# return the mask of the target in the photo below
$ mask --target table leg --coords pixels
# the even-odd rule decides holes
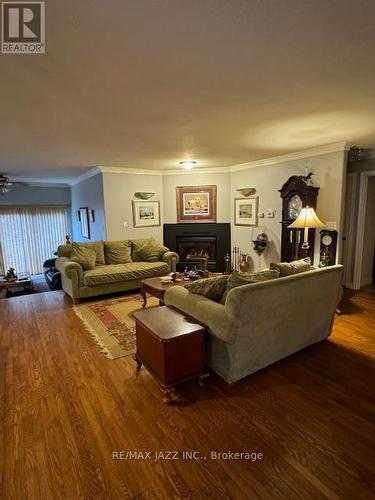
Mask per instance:
[[[202,374],[199,378],[198,382],[199,384],[202,388],[206,386],[206,380],[210,375],[209,373],[206,373]]]
[[[142,299],[143,297],[143,302],[142,307],[145,308],[147,303],[147,295],[143,288],[141,290]]]
[[[164,403],[167,404],[171,404],[172,400],[171,395],[173,389],[172,388],[168,388],[160,387],[160,388],[164,395],[163,400]]]
[[[140,374],[139,373],[141,369],[143,364],[141,360],[140,360],[136,354],[133,354],[133,359],[136,363],[136,374]]]

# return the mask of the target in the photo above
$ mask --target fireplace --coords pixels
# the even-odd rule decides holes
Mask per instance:
[[[226,254],[231,252],[230,233],[230,224],[222,223],[217,224],[207,223],[195,223],[187,224],[164,224],[164,244],[179,255],[180,259],[177,269],[182,272],[186,267],[191,268],[195,265],[200,266],[203,259],[207,259],[207,270],[214,272],[224,272],[224,258]]]
[[[190,267],[193,265],[198,264],[203,260],[207,260],[207,269],[213,271],[217,268],[216,259],[216,236],[177,236],[177,252],[180,258],[181,266]]]

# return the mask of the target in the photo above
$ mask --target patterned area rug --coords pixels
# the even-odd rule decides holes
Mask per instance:
[[[135,321],[132,316],[135,311],[141,310],[143,301],[141,295],[137,294],[115,299],[107,299],[94,302],[77,305],[73,309],[75,313],[81,320],[92,337],[101,348],[101,350],[108,358],[113,359],[131,355],[135,352],[136,348]],[[158,306],[159,302],[156,298],[148,296],[147,307],[151,307]]]

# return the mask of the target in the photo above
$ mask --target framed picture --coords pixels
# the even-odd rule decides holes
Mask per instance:
[[[90,230],[89,226],[88,209],[87,207],[83,207],[79,209],[80,219],[81,229],[81,233],[82,237],[89,239],[90,239]]]
[[[160,226],[160,201],[151,201],[133,200],[133,221],[134,227],[143,227]]]
[[[177,223],[206,222],[210,222],[215,223],[217,218],[217,185],[208,185],[206,186],[190,186],[176,187],[177,215]]]
[[[90,209],[89,208],[88,213],[89,222],[95,222],[95,217],[94,210]]]
[[[258,222],[257,223],[258,203],[258,196],[253,198],[236,198],[234,201],[234,224],[241,226],[256,226]]]

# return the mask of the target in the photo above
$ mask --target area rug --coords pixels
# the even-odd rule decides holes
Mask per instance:
[[[107,299],[78,305],[73,308],[74,312],[80,319],[94,340],[100,347],[104,355],[111,359],[115,359],[133,354],[136,348],[135,321],[132,316],[134,312],[142,309],[143,300],[140,294],[113,299]],[[147,303],[147,307],[153,307],[158,306],[159,300],[153,297],[149,297]]]

